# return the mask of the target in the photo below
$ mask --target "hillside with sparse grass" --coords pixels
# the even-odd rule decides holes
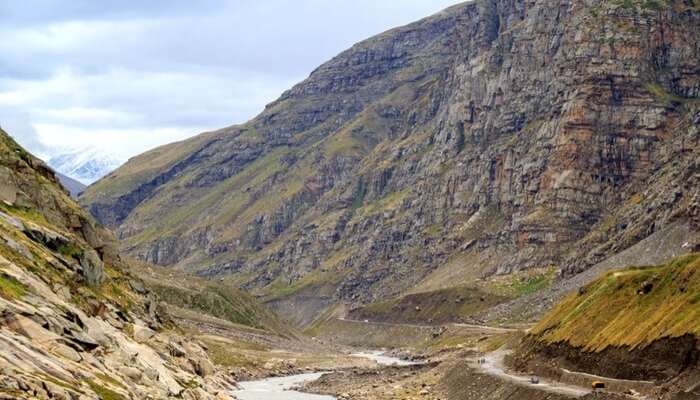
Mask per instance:
[[[302,326],[338,303],[356,307],[390,300],[410,294],[472,285],[482,279],[552,268],[555,280],[566,281],[672,226],[687,232],[686,237],[663,244],[673,256],[700,250],[700,176],[697,172],[700,116],[700,62],[698,58],[700,11],[696,2],[685,0],[576,1],[553,4],[547,1],[479,0],[458,4],[432,16],[362,41],[312,71],[308,78],[286,91],[252,120],[149,151],[133,159],[86,190],[79,200],[95,217],[118,233],[123,251],[140,260],[230,282],[254,293],[279,313]],[[513,288],[514,294],[523,297],[546,288],[548,280]]]
[[[566,298],[530,331],[539,340],[552,343],[564,342],[589,351],[601,351],[609,347],[643,348],[657,340],[688,335],[695,336],[700,342],[700,255],[694,254],[676,259],[667,264],[659,266],[632,268],[611,272]]]
[[[8,134],[0,129],[0,350],[0,399],[88,399],[121,400],[136,398],[165,398],[230,399],[224,391],[232,385],[231,379],[214,366],[207,355],[206,346],[181,329],[154,293],[145,286],[119,254],[113,236],[98,224],[70,198],[68,191],[62,187],[52,169],[20,147]]]
[[[620,379],[666,381],[672,378],[680,382],[690,382],[700,376],[700,255],[692,254],[676,258],[659,266],[632,267],[609,272],[565,298],[534,327],[519,347],[514,363],[522,370],[535,369],[546,374],[552,366]]]

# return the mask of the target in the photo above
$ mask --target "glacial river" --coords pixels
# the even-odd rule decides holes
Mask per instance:
[[[310,394],[291,390],[290,389],[303,383],[316,380],[326,373],[321,372],[262,379],[257,381],[239,382],[239,389],[232,392],[236,399],[241,400],[335,400],[334,396]],[[381,365],[391,365],[404,366],[417,364],[414,362],[402,360],[396,357],[386,355],[379,351],[366,352],[356,353],[352,356],[367,358],[375,361]]]

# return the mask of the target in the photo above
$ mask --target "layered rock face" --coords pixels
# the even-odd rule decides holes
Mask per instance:
[[[580,272],[671,224],[688,225],[690,235],[677,245],[679,253],[690,251],[699,244],[698,139],[700,80],[700,11],[693,1],[558,1],[490,0],[461,4],[418,22],[385,33],[358,44],[323,65],[249,122],[159,148],[133,159],[85,192],[80,200],[99,220],[116,229],[126,252],[148,261],[195,271],[204,276],[233,275],[242,286],[255,289],[277,308],[307,307],[310,315],[334,302],[367,302],[399,294],[421,282],[448,287],[491,274],[554,265],[566,276]]]
[[[6,133],[0,130],[0,274],[0,399],[96,399],[159,398],[210,399],[232,385],[210,362],[203,346],[174,329],[174,325],[158,300],[140,281],[126,272],[124,263],[118,255],[113,235],[95,223],[91,216],[79,207],[60,186],[52,170],[18,146]],[[228,398],[223,391],[219,399]]]

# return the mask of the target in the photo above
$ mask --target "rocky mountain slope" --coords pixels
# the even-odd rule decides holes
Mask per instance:
[[[128,254],[156,264],[184,269],[208,277],[221,277],[249,289],[299,323],[309,322],[320,310],[337,303],[366,303],[397,296],[416,286],[430,290],[469,284],[479,278],[534,268],[556,268],[560,279],[582,272],[665,228],[678,227],[689,234],[666,245],[681,253],[698,248],[700,223],[698,153],[700,114],[700,5],[688,0],[561,1],[483,0],[456,5],[438,14],[361,42],[319,67],[250,122],[161,147],[134,158],[89,188],[80,201],[100,221],[116,230]]]
[[[0,131],[0,399],[101,399],[106,400],[163,398],[204,399],[227,399],[226,394],[217,392],[232,387],[228,377],[217,371],[209,359],[204,346],[178,329],[155,296],[136,278],[127,271],[127,266],[118,255],[113,235],[100,226],[69,197],[50,168],[18,146],[6,133]]]
[[[77,198],[80,193],[86,188],[86,185],[78,181],[67,176],[57,172],[56,177],[58,178],[59,182],[63,187],[67,189],[71,197]]]

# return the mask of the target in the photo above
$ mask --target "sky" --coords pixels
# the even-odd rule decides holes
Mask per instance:
[[[183,0],[26,0],[20,1],[0,0],[0,126],[31,151],[44,158],[69,150],[94,147],[121,161],[156,146],[249,120],[284,91],[305,78],[316,67],[353,44],[373,35],[427,16],[459,2],[455,0]]]

